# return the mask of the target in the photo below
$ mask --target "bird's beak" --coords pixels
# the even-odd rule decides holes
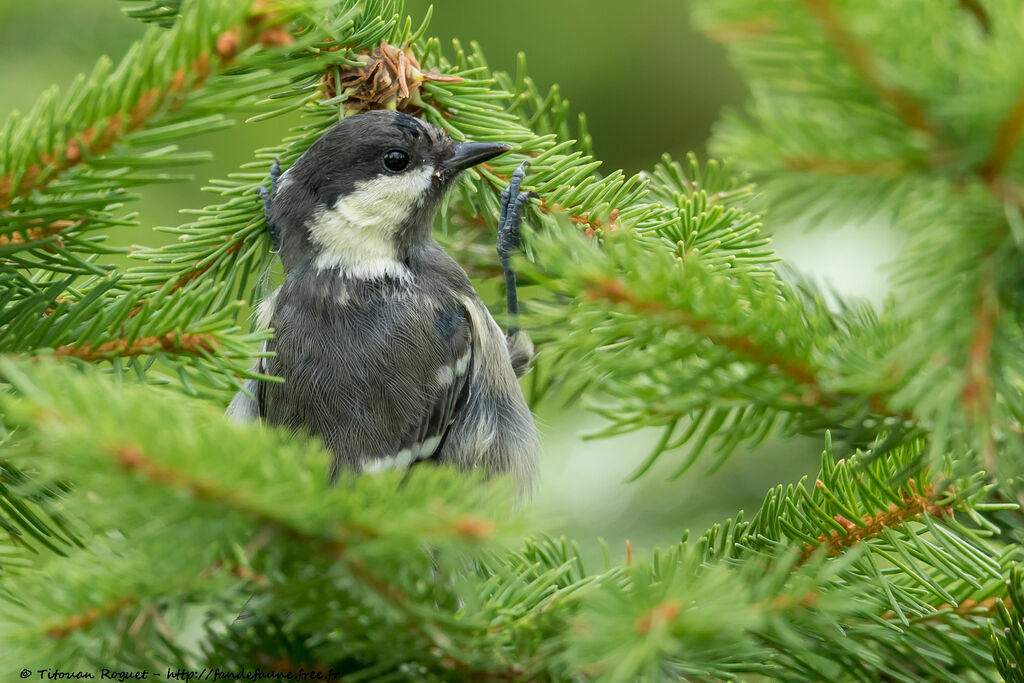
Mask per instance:
[[[447,175],[452,176],[464,170],[481,163],[510,150],[512,146],[502,143],[478,142],[464,142],[456,145],[455,154],[441,164],[440,170]]]

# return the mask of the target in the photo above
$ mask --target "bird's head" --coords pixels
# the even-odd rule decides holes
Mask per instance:
[[[321,267],[338,267],[356,274],[390,270],[389,261],[400,262],[429,238],[432,219],[446,191],[461,172],[511,149],[507,144],[486,142],[455,143],[444,131],[407,114],[378,109],[344,118],[313,144],[284,175],[273,202],[272,217],[282,228],[282,255],[286,268],[302,259],[311,258]]]

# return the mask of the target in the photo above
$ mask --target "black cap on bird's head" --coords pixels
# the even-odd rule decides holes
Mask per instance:
[[[507,144],[484,142],[455,143],[444,131],[412,116],[388,110],[374,110],[344,118],[316,141],[282,177],[272,211],[283,232],[282,258],[287,268],[302,256],[296,248],[307,254],[321,248],[348,254],[349,261],[361,257],[357,250],[387,251],[380,243],[391,238],[398,253],[429,237],[431,221],[445,192],[460,172],[510,150]],[[302,239],[294,239],[299,231]]]

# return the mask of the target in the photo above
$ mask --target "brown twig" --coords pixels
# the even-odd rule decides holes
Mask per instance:
[[[50,626],[45,628],[45,636],[56,639],[67,637],[73,633],[89,630],[99,621],[117,616],[127,609],[138,604],[138,600],[132,596],[118,599],[112,599],[99,608],[91,608],[82,613],[69,616]],[[242,565],[235,565],[227,569],[228,573],[243,581],[261,586],[267,586],[270,582],[269,578]],[[223,563],[219,560],[200,574],[201,578],[208,579],[216,570],[221,568]]]
[[[990,186],[1003,175],[1019,145],[1024,134],[1024,87],[1022,87],[1013,106],[999,127],[996,137],[989,155],[979,168],[978,173]]]
[[[218,263],[219,259],[227,255],[240,251],[243,245],[243,240],[237,236],[232,242],[217,259],[212,259],[204,265],[200,266],[198,260],[192,270],[186,272],[171,284],[169,291],[174,292],[185,286],[190,282],[200,277],[212,267]]]
[[[645,635],[649,633],[656,628],[663,628],[672,622],[681,613],[682,608],[678,600],[674,599],[669,599],[653,608],[647,615],[636,620],[634,627],[638,634]]]
[[[937,607],[935,612],[912,619],[916,623],[940,619],[950,613],[960,616],[969,616],[973,614],[988,617],[996,613],[998,604],[1001,600],[1009,609],[1012,605],[1010,598],[991,597],[978,601],[973,598],[967,598],[955,606],[945,603]],[[888,620],[892,619],[897,615],[891,610],[883,613],[882,618]]]
[[[11,245],[19,245],[42,241],[55,235],[58,235],[73,226],[80,224],[83,221],[61,220],[57,220],[44,225],[38,225],[27,228],[24,232],[13,232],[9,234],[0,235],[0,247]]]
[[[830,0],[801,0],[809,11],[858,75],[876,92],[881,100],[891,106],[898,116],[908,127],[927,134],[933,138],[938,138],[937,131],[928,119],[922,106],[912,94],[901,88],[887,84],[882,78],[878,68],[870,52],[865,45],[844,26],[838,13]]]
[[[112,449],[112,454],[124,470],[139,473],[154,483],[186,490],[197,500],[219,504],[269,527],[283,529],[288,535],[303,540],[321,543],[335,559],[343,554],[347,546],[346,542],[333,537],[323,537],[315,535],[280,518],[273,516],[256,506],[233,490],[221,488],[214,483],[195,478],[188,473],[161,465],[145,455],[141,448],[135,445],[125,445]],[[376,531],[359,526],[357,530],[362,537],[376,537]],[[349,529],[357,529],[352,524]]]
[[[768,349],[758,340],[748,335],[735,333],[722,327],[714,320],[695,316],[686,311],[668,308],[658,301],[639,298],[616,280],[608,279],[592,282],[584,295],[592,300],[601,299],[625,306],[635,312],[669,317],[677,323],[705,337],[714,344],[731,350],[760,365],[775,369],[780,374],[805,387],[805,394],[791,399],[804,406],[818,405],[827,408],[839,406],[838,396],[829,395],[823,388],[816,370],[799,360],[787,357],[779,352]],[[899,418],[910,422],[914,417],[911,411],[896,412],[889,408],[883,394],[873,394],[867,397],[869,407],[874,414]]]
[[[985,431],[986,435],[982,454],[987,467],[993,472],[996,465],[995,444],[988,423],[992,399],[991,352],[999,311],[996,298],[993,256],[989,255],[983,262],[974,313],[975,331],[968,346],[964,385],[961,391],[961,400],[965,414]]]
[[[904,507],[892,503],[887,510],[864,515],[860,525],[839,515],[833,517],[844,529],[844,533],[834,529],[829,535],[822,534],[818,536],[818,547],[806,542],[799,563],[805,562],[822,545],[826,546],[829,554],[835,556],[865,540],[880,535],[886,529],[896,528],[909,521],[920,517],[927,513],[937,517],[945,516],[952,517],[953,511],[951,505],[937,505],[934,498],[926,488],[922,494],[913,489],[914,483],[910,480],[910,492],[904,494]]]
[[[961,9],[970,14],[976,19],[983,30],[987,33],[991,31],[991,21],[985,9],[979,0],[957,0]]]
[[[594,231],[604,227],[601,221],[588,215],[576,214],[568,214],[569,222],[586,227],[585,231],[589,238],[594,235]],[[557,204],[549,205],[544,197],[540,197],[538,210],[543,214],[558,213],[566,213],[563,207]],[[480,167],[488,171],[491,175],[506,183],[510,181],[508,177],[495,171],[493,166],[483,162]],[[618,215],[618,209],[612,211],[609,221],[609,227],[614,227],[615,222]],[[494,183],[488,176],[484,175],[484,179],[488,181],[494,189],[500,192],[503,188]]]
[[[219,345],[215,337],[209,334],[193,334],[189,333],[179,334],[171,332],[161,336],[140,337],[132,341],[122,339],[110,341],[96,346],[88,344],[59,346],[54,351],[54,355],[60,357],[72,357],[88,361],[104,360],[114,357],[126,357],[150,354],[159,351],[170,353],[199,355],[203,353],[214,353]]]
[[[137,600],[133,598],[124,598],[109,601],[99,608],[91,608],[82,613],[69,616],[45,629],[45,636],[55,639],[67,637],[72,633],[86,631],[92,628],[98,621],[116,616],[129,607],[137,604]]]
[[[818,380],[815,372],[801,361],[787,358],[764,348],[749,335],[732,334],[721,329],[715,329],[716,321],[695,316],[686,311],[666,308],[660,301],[642,299],[626,289],[619,281],[612,279],[594,281],[586,291],[586,296],[592,300],[601,299],[626,306],[636,312],[670,316],[684,326],[705,336],[715,344],[732,350],[762,365],[776,368],[784,375],[803,385],[818,387]]]
[[[840,176],[857,176],[896,177],[908,170],[907,162],[897,159],[858,160],[803,156],[784,156],[781,157],[782,167],[789,171],[802,171],[813,172],[821,175]]]

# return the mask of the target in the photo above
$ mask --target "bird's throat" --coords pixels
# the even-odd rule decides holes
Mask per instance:
[[[339,197],[333,206],[320,208],[314,215],[309,225],[310,237],[317,250],[313,265],[320,270],[336,269],[344,276],[362,279],[372,279],[384,277],[406,278],[411,275],[401,256],[404,242],[407,238],[405,227],[416,214],[431,186],[433,170],[430,166],[398,175],[382,175],[367,181],[358,182],[352,191]]]

